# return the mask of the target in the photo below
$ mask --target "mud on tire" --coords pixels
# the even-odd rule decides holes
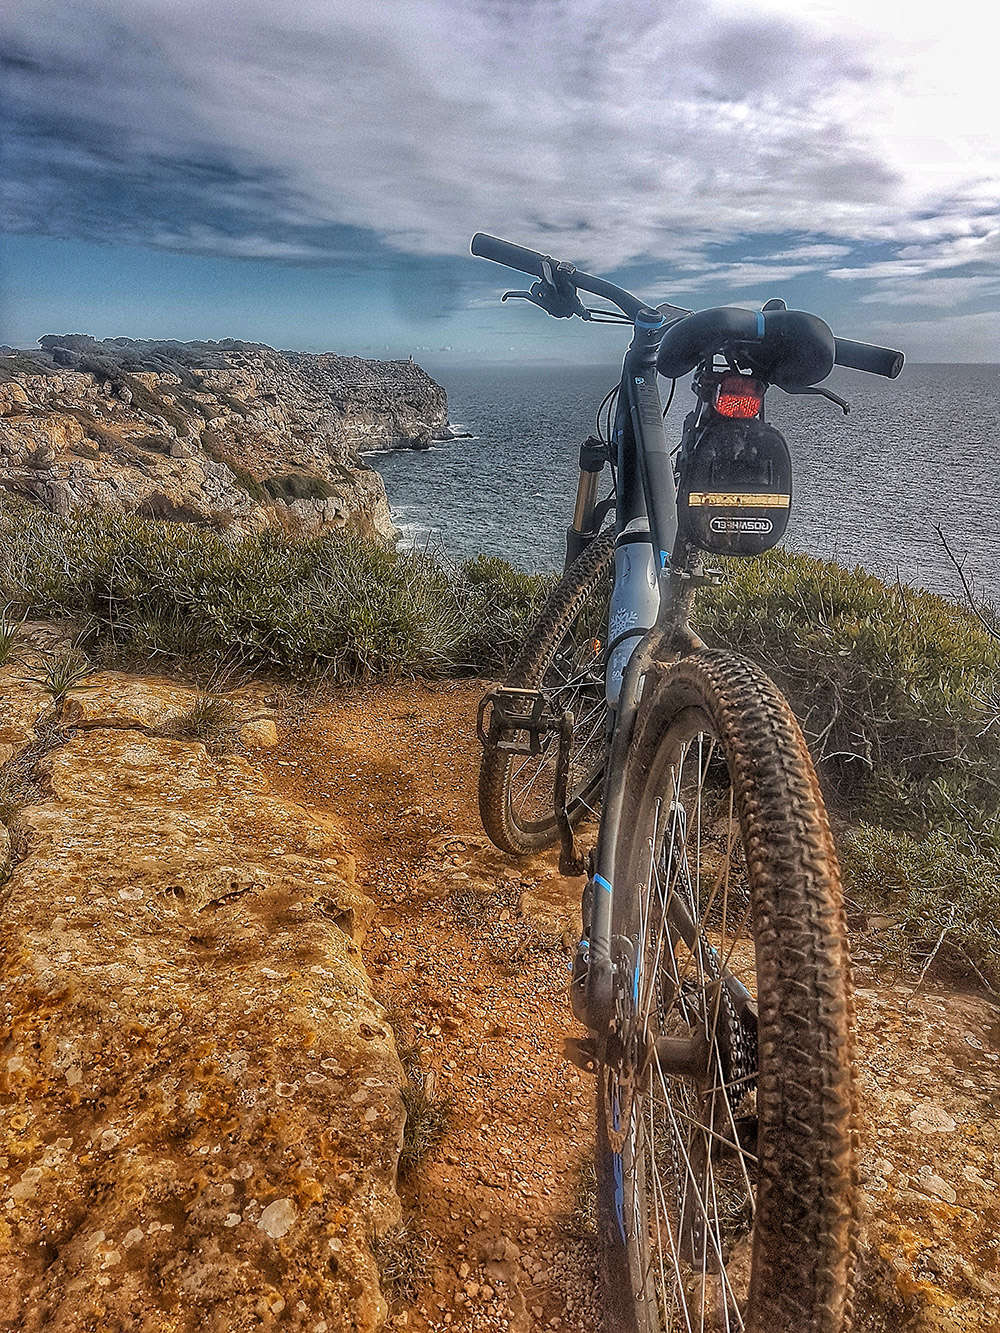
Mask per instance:
[[[741,1328],[758,1333],[844,1333],[851,1327],[854,1271],[857,1121],[848,948],[837,859],[818,783],[800,728],[776,687],[755,665],[731,654],[701,652],[650,673],[626,780],[626,798],[614,881],[613,930],[623,984],[606,1062],[600,1069],[598,1171],[609,1327],[617,1333],[659,1333],[686,1326],[682,1307],[707,1310],[705,1329]],[[701,1082],[662,1072],[655,1054],[644,1073],[627,1044],[647,1052],[658,1035],[700,1034],[704,1020],[711,1050]],[[717,979],[719,958],[751,991],[757,1009],[753,1037],[734,1044],[733,1007]],[[655,957],[651,942],[679,893],[700,930]],[[745,939],[735,939],[737,918],[745,916]],[[726,1321],[718,1313],[723,1302],[733,1305]],[[719,1114],[719,1088],[730,1106]],[[719,1240],[702,1241],[714,1224]],[[752,1004],[739,1022],[751,1024]]]

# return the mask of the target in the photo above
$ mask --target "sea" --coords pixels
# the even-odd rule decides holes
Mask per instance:
[[[824,384],[850,402],[850,415],[821,397],[792,397],[772,388],[767,396],[768,416],[788,440],[793,462],[793,500],[786,546],[956,598],[963,595],[960,581],[936,531],[940,527],[978,598],[1000,603],[1000,365],[908,365],[895,382],[840,369]],[[481,553],[500,556],[529,571],[560,569],[576,486],[578,445],[595,429],[595,409],[621,373],[614,366],[498,365],[429,367],[448,394],[451,423],[472,437],[439,443],[428,450],[368,454],[366,460],[382,474],[402,541],[461,561]],[[695,401],[687,382],[678,382],[666,423],[668,439],[679,440],[683,417]]]

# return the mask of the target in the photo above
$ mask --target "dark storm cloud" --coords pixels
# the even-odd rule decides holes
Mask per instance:
[[[753,240],[780,232],[835,242],[908,238],[942,246],[963,235],[995,198],[996,162],[979,156],[967,186],[980,211],[944,215],[935,199],[955,182],[907,169],[906,136],[896,141],[899,42],[825,23],[808,5],[761,6],[753,14],[723,1],[654,7],[636,0],[529,3],[408,0],[377,6],[317,0],[280,8],[260,0],[83,0],[69,7],[23,0],[5,19],[5,210],[8,227],[27,232],[133,242],[170,249],[301,262],[463,254],[472,230],[491,227],[607,267],[651,255],[695,263],[712,244],[743,238],[747,259],[766,261]],[[425,297],[400,277],[395,289],[404,308],[423,306]],[[819,268],[828,262],[816,253],[800,263]]]

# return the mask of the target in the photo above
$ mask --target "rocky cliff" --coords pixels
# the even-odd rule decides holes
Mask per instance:
[[[253,528],[278,525],[307,532],[342,526],[370,536],[392,537],[394,531],[381,478],[359,459],[360,450],[427,446],[433,436],[447,435],[447,403],[444,391],[416,364],[278,351],[262,345],[241,343],[158,343],[119,338],[100,343],[82,334],[44,337],[38,354],[0,348],[0,486],[57,512],[114,507],[154,517]]]

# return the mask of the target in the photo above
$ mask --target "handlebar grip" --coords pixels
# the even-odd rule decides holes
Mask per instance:
[[[876,345],[839,338],[835,338],[835,364],[892,379],[897,377],[901,371],[904,363],[904,353]]]
[[[480,257],[539,278],[543,277],[542,263],[545,256],[532,250],[484,233],[475,233],[471,243],[471,253],[475,256]]]

